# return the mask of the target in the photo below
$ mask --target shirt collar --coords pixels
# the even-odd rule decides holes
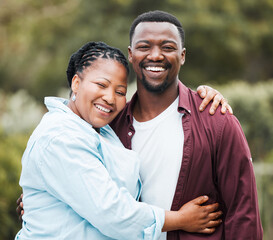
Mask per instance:
[[[178,111],[182,111],[184,110],[190,114],[191,112],[190,108],[189,95],[189,88],[188,88],[180,81],[178,81],[179,100],[178,107]],[[130,102],[128,103],[128,107],[126,113],[126,117],[128,121],[132,123],[133,121],[133,110],[135,105],[138,98],[137,92],[135,92],[135,93],[132,97]]]
[[[187,88],[180,80],[178,83],[179,98],[178,111],[182,111],[184,110],[190,114],[191,112],[190,108],[189,95],[190,93],[189,88]]]
[[[55,97],[45,97],[44,99],[44,103],[50,112],[50,110],[55,110],[57,109],[62,110],[62,111],[71,113],[73,111],[66,105],[68,104],[68,100],[63,98]]]
[[[129,123],[132,123],[133,121],[133,110],[135,105],[138,98],[138,95],[136,91],[135,93],[132,97],[130,102],[128,103],[128,107],[126,113],[126,118]]]

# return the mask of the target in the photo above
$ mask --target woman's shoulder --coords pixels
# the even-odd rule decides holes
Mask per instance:
[[[49,112],[44,115],[44,116],[39,124],[34,131],[29,140],[30,144],[39,143],[40,147],[45,147],[51,143],[57,141],[69,141],[82,142],[80,143],[86,142],[90,145],[98,145],[99,139],[96,132],[92,127],[92,126],[77,116],[74,116],[66,113],[58,112],[53,113]]]

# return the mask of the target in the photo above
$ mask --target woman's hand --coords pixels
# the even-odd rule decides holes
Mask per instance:
[[[210,102],[213,101],[210,109],[209,112],[212,116],[214,114],[216,110],[220,103],[222,105],[221,109],[221,113],[225,114],[228,109],[228,111],[230,114],[234,114],[233,113],[231,106],[228,104],[228,100],[224,98],[222,94],[218,91],[217,90],[205,85],[202,85],[197,88],[197,92],[202,99],[203,97],[203,100],[199,108],[200,111],[203,111]]]
[[[180,229],[189,232],[201,233],[210,234],[214,232],[216,228],[223,221],[218,218],[222,215],[222,211],[216,211],[220,205],[217,203],[205,206],[201,206],[208,200],[208,196],[201,196],[187,203],[181,207],[179,211],[166,211],[165,218],[165,223],[163,227],[162,231],[167,231],[178,230]]]
[[[204,203],[208,200],[208,196],[201,196],[187,203],[180,208],[179,212],[182,214],[185,221],[183,223],[183,230],[189,232],[194,232],[212,234],[215,230],[215,229],[222,221],[222,220],[218,218],[222,215],[222,211],[215,211],[218,209],[219,205],[218,203],[213,204],[204,206],[201,205]]]

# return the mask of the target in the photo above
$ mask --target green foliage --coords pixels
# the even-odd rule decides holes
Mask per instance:
[[[269,22],[273,21],[272,13],[273,9],[272,3],[266,0],[258,1],[218,1],[212,0],[208,1],[196,0],[192,1],[183,1],[183,4],[177,4],[174,11],[183,24],[186,31],[186,37],[187,57],[186,64],[182,73],[183,81],[193,85],[201,84],[203,81],[213,83],[223,83],[235,79],[244,79],[250,82],[256,82],[262,80],[266,80],[272,77],[272,58],[265,52],[271,52],[273,48],[267,44],[273,40],[273,34]],[[262,12],[262,15],[255,15],[256,12]]]
[[[273,167],[272,160],[270,164],[266,163],[258,163],[254,165],[255,169],[255,173],[257,185],[259,201],[259,205],[262,223],[262,224],[264,231],[264,240],[271,239],[272,239],[273,229],[273,212],[272,208],[273,190]],[[273,158],[270,159],[273,160]]]
[[[273,44],[273,33],[271,29],[273,22],[273,5],[271,0],[246,0],[238,1],[234,0],[224,1],[210,0],[206,1],[198,0],[186,1],[172,0],[152,1],[138,0],[117,0],[103,1],[95,0],[91,1],[85,0],[59,0],[43,2],[31,0],[24,1],[12,0],[0,3],[0,32],[1,36],[0,49],[0,87],[8,91],[16,91],[23,87],[40,101],[46,95],[53,95],[57,93],[59,88],[67,86],[65,72],[69,56],[82,45],[89,40],[104,41],[119,48],[126,53],[129,42],[128,34],[131,22],[139,14],[145,11],[157,9],[168,11],[176,16],[181,20],[186,32],[187,59],[180,76],[185,84],[195,86],[204,82],[217,83],[222,83],[236,79],[241,79],[251,82],[266,80],[273,77]]]
[[[33,129],[37,125],[44,113],[45,107],[41,106],[41,103],[36,102],[25,90],[20,90],[13,94],[6,94],[0,90],[0,127],[2,127],[2,131],[6,134],[23,133],[27,133]]]
[[[233,82],[224,86],[213,86],[217,89],[228,99],[233,109],[234,113],[239,120],[245,133],[247,139],[251,150],[254,161],[263,161],[273,162],[273,114],[273,80],[264,83],[250,84],[241,81]]]
[[[13,239],[20,227],[20,222],[17,215],[16,210],[16,201],[22,191],[19,185],[19,178],[21,170],[21,163],[20,159],[25,148],[28,137],[28,135],[7,135],[0,131],[0,187],[1,185],[0,192],[0,239]]]

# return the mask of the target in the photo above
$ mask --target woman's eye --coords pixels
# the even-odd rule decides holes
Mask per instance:
[[[105,85],[101,83],[97,83],[97,85],[103,88],[107,87]]]
[[[125,96],[126,94],[123,92],[118,91],[117,93],[116,91],[117,94],[121,96]]]
[[[125,96],[126,94],[126,92],[122,91],[116,91],[117,94],[121,96]]]

